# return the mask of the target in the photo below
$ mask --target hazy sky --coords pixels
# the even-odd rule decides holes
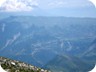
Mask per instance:
[[[0,0],[0,11],[6,11],[10,12],[11,10],[11,12],[16,11],[31,11],[35,9],[37,7],[42,8],[40,9],[45,9],[60,8],[60,7],[67,8],[78,8],[82,7],[80,8],[85,7],[89,7],[93,5],[89,0]]]

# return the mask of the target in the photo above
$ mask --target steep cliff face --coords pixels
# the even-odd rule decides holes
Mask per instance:
[[[0,57],[0,72],[50,72],[52,71],[45,70],[41,68],[36,67],[25,63],[14,60],[9,59],[2,57]]]

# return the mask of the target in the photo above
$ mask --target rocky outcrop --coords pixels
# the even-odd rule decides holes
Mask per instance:
[[[41,68],[36,67],[25,63],[24,62],[20,62],[15,60],[8,59],[3,57],[0,57],[0,65],[2,70],[6,72],[50,72],[52,71],[45,70]]]

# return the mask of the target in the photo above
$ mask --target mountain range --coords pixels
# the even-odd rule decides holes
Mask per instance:
[[[51,16],[53,17],[39,16],[8,16],[10,17],[6,17],[0,20],[0,56],[1,56],[25,62],[33,65],[39,67],[48,69],[54,72],[71,72],[86,72],[92,69],[93,68],[95,63],[96,63],[96,30],[96,18],[87,18],[69,17],[63,17],[61,16],[57,17]]]

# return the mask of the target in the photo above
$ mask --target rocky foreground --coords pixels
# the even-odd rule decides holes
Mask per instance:
[[[9,59],[2,57],[0,57],[0,64],[1,68],[5,70],[5,72],[50,72],[52,71],[45,70],[41,68],[36,67],[25,63],[14,60]],[[0,70],[0,72],[1,72],[1,71]]]

